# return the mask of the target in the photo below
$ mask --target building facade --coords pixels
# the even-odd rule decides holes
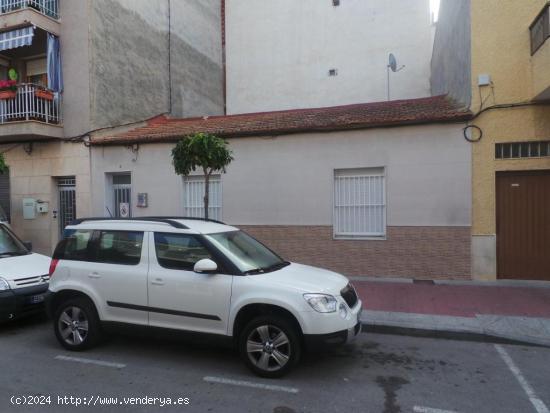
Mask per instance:
[[[390,72],[390,99],[409,99],[430,96],[430,59],[432,51],[432,27],[430,15],[429,0],[340,0],[300,0],[226,0],[226,15],[227,114],[231,114],[343,105],[361,102],[374,102],[387,100],[387,70],[389,54],[393,53],[397,59],[398,68],[404,65],[403,69],[396,73]]]
[[[472,275],[474,279],[491,280],[508,278],[550,280],[550,182],[550,75],[550,14],[547,0],[535,0],[526,2],[487,0],[444,0],[441,4],[441,11],[437,29],[432,64],[432,90],[436,93],[448,93],[455,99],[468,105],[475,114],[465,135],[471,140],[473,188],[472,257]]]
[[[145,126],[117,135],[96,136],[92,138],[92,211],[94,215],[107,216],[120,208],[129,209],[133,217],[158,215],[173,216],[201,216],[204,185],[201,175],[184,178],[175,174],[170,152],[180,137],[196,132],[213,132],[227,139],[235,159],[225,174],[215,175],[210,197],[211,201],[210,216],[245,229],[290,260],[324,267],[350,275],[443,279],[448,278],[469,278],[470,253],[471,163],[470,145],[461,138],[464,121],[470,114],[453,106],[443,97],[405,101],[216,117],[205,119],[157,119]],[[119,181],[115,181],[122,173],[125,177],[130,198],[121,198]]]
[[[0,81],[9,79],[9,69],[15,69],[18,76],[14,92],[0,99],[0,148],[10,168],[8,177],[2,176],[2,197],[0,203],[9,210],[13,227],[24,239],[32,240],[36,251],[49,254],[56,243],[63,225],[77,216],[91,215],[90,152],[83,142],[91,131],[139,122],[163,113],[178,116],[220,115],[224,111],[221,8],[220,0],[193,1],[187,0],[150,2],[143,0],[15,0],[0,4]]]

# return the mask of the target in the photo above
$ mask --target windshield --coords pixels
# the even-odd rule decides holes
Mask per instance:
[[[7,214],[6,214],[1,205],[0,206],[0,222],[8,222]]]
[[[6,257],[24,255],[29,254],[25,247],[5,225],[0,225],[0,258],[4,258]]]
[[[233,231],[214,234],[204,235],[211,242],[238,267],[241,272],[249,274],[269,272],[283,267],[289,264],[252,237],[241,231]]]

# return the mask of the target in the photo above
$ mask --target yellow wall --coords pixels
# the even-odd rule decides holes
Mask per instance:
[[[472,110],[475,114],[481,107],[481,99],[487,98],[484,107],[494,105],[529,101],[534,98],[533,68],[530,47],[529,26],[547,2],[546,0],[472,0],[471,8],[472,28]],[[486,112],[472,122],[483,130],[483,140],[473,145],[473,223],[472,232],[474,237],[482,235],[494,236],[496,231],[495,214],[495,171],[513,170],[550,169],[550,158],[510,160],[495,160],[495,143],[502,142],[538,140],[550,140],[550,106],[509,109],[502,109]],[[490,74],[494,85],[490,87],[478,88],[478,74]],[[474,269],[474,278],[494,278],[497,274],[476,273]],[[543,47],[550,47],[550,40]],[[550,65],[544,69],[550,71]],[[476,268],[475,261],[472,268]]]

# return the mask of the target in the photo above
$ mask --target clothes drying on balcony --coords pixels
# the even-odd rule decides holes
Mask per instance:
[[[35,27],[33,26],[26,27],[1,33],[0,34],[0,51],[12,49],[25,46],[30,46],[33,40]]]

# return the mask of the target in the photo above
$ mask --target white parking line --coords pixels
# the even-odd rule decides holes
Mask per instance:
[[[264,384],[245,381],[235,380],[216,377],[207,376],[202,379],[206,382],[238,386],[254,388],[265,390],[283,392],[295,394],[299,393],[299,389],[295,388],[275,385],[268,385]]]
[[[538,397],[534,391],[512,359],[506,351],[501,345],[495,344],[495,348],[508,367],[514,375],[527,395],[530,401],[533,405],[538,413],[550,413],[548,409],[542,400],[538,398]]]
[[[432,408],[420,406],[414,406],[413,410],[417,413],[458,413],[454,411],[444,410]]]
[[[90,364],[106,367],[116,368],[120,369],[126,367],[125,364],[109,362],[98,360],[87,359],[83,358],[73,357],[58,355],[55,359],[64,361],[79,362],[77,363]]]

